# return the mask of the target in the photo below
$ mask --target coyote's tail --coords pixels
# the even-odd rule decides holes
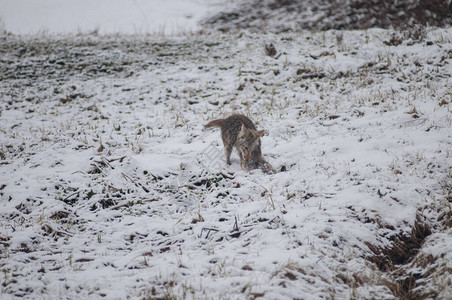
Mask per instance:
[[[224,119],[216,119],[218,120],[214,120],[208,123],[204,126],[205,128],[216,127],[221,127],[222,123],[223,123]]]

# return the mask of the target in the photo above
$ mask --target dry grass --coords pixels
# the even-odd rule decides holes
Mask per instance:
[[[427,237],[432,234],[432,229],[423,219],[420,213],[418,213],[412,230],[408,235],[404,234],[400,234],[395,237],[391,248],[379,248],[367,243],[367,247],[375,254],[367,258],[378,267],[378,269],[386,274],[389,277],[382,279],[382,284],[390,289],[394,296],[400,299],[425,299],[432,296],[430,293],[420,293],[414,289],[418,286],[417,280],[426,277],[426,273],[420,274],[416,274],[406,271],[406,266],[411,264],[413,260],[419,252]],[[432,263],[431,256],[422,261],[425,262],[425,267]]]

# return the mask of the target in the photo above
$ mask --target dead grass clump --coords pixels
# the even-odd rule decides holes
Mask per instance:
[[[421,217],[418,213],[413,229],[409,235],[400,235],[395,237],[392,248],[378,249],[378,248],[368,244],[368,246],[375,254],[368,259],[373,262],[374,262],[381,271],[386,272],[394,270],[394,266],[407,264],[418,252],[425,240],[432,232],[430,226],[422,221]]]
[[[367,258],[377,266],[379,270],[389,275],[389,279],[383,279],[382,283],[391,290],[394,296],[400,299],[425,299],[432,296],[430,293],[420,293],[414,289],[418,286],[418,281],[429,275],[424,273],[414,273],[407,270],[406,266],[411,265],[415,257],[419,252],[424,242],[428,236],[432,234],[431,227],[423,221],[421,215],[417,214],[414,226],[410,234],[401,234],[395,237],[392,247],[381,249],[370,244],[366,245],[375,254]],[[426,260],[425,263],[429,264],[432,260]]]

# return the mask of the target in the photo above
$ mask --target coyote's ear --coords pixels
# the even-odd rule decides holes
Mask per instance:
[[[246,132],[246,128],[244,124],[242,124],[241,129],[240,131],[244,133]]]
[[[257,138],[261,137],[265,134],[265,130],[259,130],[254,132],[254,136]]]

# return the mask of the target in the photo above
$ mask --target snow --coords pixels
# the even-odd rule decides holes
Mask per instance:
[[[238,299],[263,297],[268,299],[395,298],[382,279],[388,277],[367,259],[374,253],[368,246],[391,247],[395,235],[411,233],[418,213],[433,227],[440,228],[450,215],[451,129],[451,77],[452,28],[430,28],[426,41],[407,39],[397,47],[383,44],[395,32],[391,30],[343,31],[343,45],[336,42],[338,31],[273,34],[243,31],[232,33],[209,32],[165,37],[133,31],[129,35],[77,34],[68,26],[70,34],[2,35],[0,46],[0,118],[1,162],[0,173],[0,236],[1,298],[148,298]],[[262,138],[263,155],[279,172],[269,175],[260,170],[242,171],[235,152],[229,166],[225,163],[219,130],[203,129],[205,122],[239,112],[245,114],[269,134]],[[450,228],[444,228],[429,236],[412,265],[433,256],[436,281],[427,281],[425,289],[438,290],[439,297],[450,295],[450,264]],[[279,53],[273,58],[265,55],[264,45],[271,40]]]
[[[216,0],[171,0],[167,1],[151,0],[104,0],[92,1],[86,0],[68,1],[51,0],[31,1],[23,0],[7,1],[0,1],[0,19],[7,31],[17,34],[33,34],[41,32],[51,33],[96,32],[104,34],[124,33],[128,34],[143,33],[176,34],[199,30],[198,21],[208,14],[219,11],[220,8],[228,7],[228,2]]]

